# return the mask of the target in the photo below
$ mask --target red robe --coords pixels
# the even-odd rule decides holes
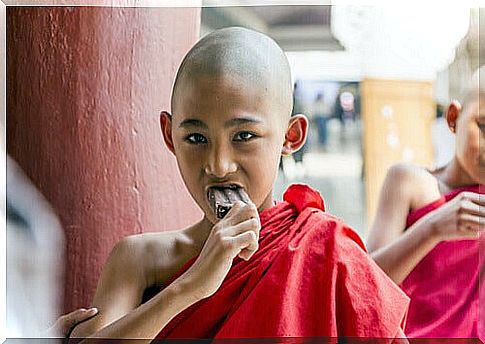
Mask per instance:
[[[284,201],[260,214],[262,226],[258,250],[248,262],[236,257],[231,269],[219,290],[211,297],[193,305],[177,316],[162,330],[156,339],[173,338],[233,338],[345,336],[395,338],[404,324],[409,301],[406,296],[369,257],[359,236],[339,219],[324,212],[324,203],[319,193],[305,185],[291,185],[284,195]],[[194,257],[174,278],[180,276],[195,261]]]
[[[479,323],[479,252],[480,240],[459,240],[442,242],[426,255],[402,283],[401,287],[411,299],[405,334],[411,338],[477,338]],[[480,192],[479,186],[456,190],[425,206],[410,213],[407,220],[408,228],[419,219],[452,199],[462,191]],[[485,314],[482,313],[481,338],[485,338],[483,324]]]

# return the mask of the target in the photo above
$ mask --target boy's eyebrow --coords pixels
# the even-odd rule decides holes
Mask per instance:
[[[226,123],[224,125],[226,128],[239,125],[246,124],[257,124],[262,123],[262,121],[256,118],[251,117],[247,116],[249,117],[240,117],[236,118],[226,121]]]
[[[258,124],[263,122],[259,119],[247,116],[248,117],[242,117],[234,118],[230,120],[226,121],[224,125],[226,128],[244,124]],[[196,127],[200,127],[206,129],[209,127],[203,122],[197,119],[187,119],[183,121],[182,121],[179,126],[181,128]]]
[[[206,129],[208,128],[206,124],[203,122],[199,120],[195,119],[187,119],[183,121],[182,121],[179,126],[180,128],[195,127],[201,127]]]

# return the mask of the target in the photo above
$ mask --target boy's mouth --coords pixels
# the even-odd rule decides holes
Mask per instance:
[[[242,187],[234,184],[230,184],[226,185],[218,185],[209,187],[207,192],[207,196],[209,203],[215,214],[218,219],[222,219],[227,214],[234,204],[238,201],[249,202],[249,197]]]

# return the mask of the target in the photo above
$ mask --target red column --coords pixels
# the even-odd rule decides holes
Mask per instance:
[[[183,56],[199,37],[200,8],[112,8],[90,7],[8,7],[7,13],[7,150],[51,203],[61,219],[66,235],[65,311],[90,305],[102,267],[115,243],[128,234],[181,228],[199,219],[202,215],[185,189],[174,159],[164,146],[159,127],[159,111],[169,108],[170,89],[177,68]]]

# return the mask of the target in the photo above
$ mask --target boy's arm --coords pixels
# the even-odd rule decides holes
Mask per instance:
[[[76,326],[70,336],[86,338],[90,336],[109,324],[125,315],[134,309],[139,305],[144,281],[141,271],[134,266],[134,262],[138,262],[142,265],[141,257],[137,257],[137,250],[132,238],[124,238],[115,245],[103,269],[94,298],[92,306],[98,308],[98,315],[95,317]]]
[[[381,193],[375,220],[369,233],[367,245],[372,257],[376,262],[396,284],[400,284],[414,268],[438,242],[436,238],[432,233],[432,226],[424,218],[404,232],[406,225],[406,219],[413,200],[414,192],[420,188],[420,181],[410,167],[401,165],[392,166],[386,177]]]
[[[186,288],[183,281],[175,282],[159,293],[149,301],[140,306],[143,293],[146,286],[144,273],[141,264],[143,263],[142,250],[133,243],[133,238],[125,238],[115,246],[103,270],[93,303],[93,307],[97,307],[99,312],[97,316],[76,326],[70,337],[75,338],[125,338],[129,339],[142,338],[152,340],[173,317],[196,301],[186,297]]]
[[[146,268],[142,264],[152,259],[145,256],[145,245],[136,242],[137,238],[129,237],[123,240],[117,245],[108,261],[102,275],[95,298],[94,306],[99,310],[98,316],[81,325],[74,333],[75,337],[128,339],[144,339],[149,342],[178,314],[193,304],[214,294],[219,288],[229,271],[236,256],[246,260],[250,259],[258,248],[259,231],[261,227],[257,207],[252,203],[247,204],[238,200],[225,217],[213,226],[197,258],[188,270],[146,303],[140,305],[143,292],[148,285],[145,272]],[[160,249],[160,255],[165,250]]]

